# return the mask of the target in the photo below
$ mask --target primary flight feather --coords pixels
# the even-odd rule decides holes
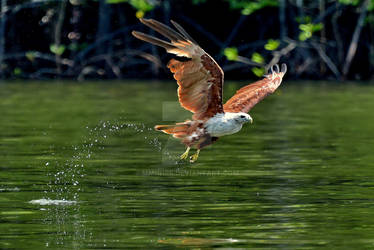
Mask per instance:
[[[173,74],[178,84],[178,96],[181,106],[193,113],[192,120],[190,120],[172,125],[156,125],[155,129],[170,134],[179,139],[187,146],[186,152],[181,155],[181,159],[187,159],[190,148],[194,147],[198,150],[190,159],[191,162],[196,161],[199,155],[200,149],[213,143],[221,136],[233,134],[241,130],[244,123],[252,122],[252,118],[248,113],[250,109],[267,96],[272,93],[278,88],[287,69],[286,65],[282,64],[281,71],[278,65],[271,69],[271,73],[265,76],[265,78],[254,83],[248,85],[238,90],[235,95],[224,104],[222,103],[224,74],[222,70],[212,57],[203,50],[180,25],[173,21],[171,21],[177,31],[153,19],[139,19],[142,23],[156,31],[170,40],[170,42],[136,31],[131,32],[135,37],[142,40],[164,48],[168,52],[178,56],[188,58],[188,60],[171,59],[167,66]]]

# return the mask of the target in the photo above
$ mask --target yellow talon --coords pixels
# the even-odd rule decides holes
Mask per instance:
[[[190,162],[192,163],[196,161],[197,160],[199,155],[200,149],[198,149],[197,152],[190,157]]]
[[[190,147],[187,147],[186,151],[180,156],[180,159],[183,160],[187,159],[190,149]]]

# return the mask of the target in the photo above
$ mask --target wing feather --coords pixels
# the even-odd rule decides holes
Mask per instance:
[[[179,101],[182,107],[194,113],[193,119],[198,120],[205,120],[213,116],[217,113],[223,113],[222,95],[222,91],[224,75],[222,70],[212,57],[207,54],[191,37],[180,25],[173,21],[172,23],[178,32],[159,22],[151,19],[140,19],[142,23],[158,32],[170,40],[170,42],[159,39],[134,30],[132,33],[137,38],[161,47],[165,48],[167,52],[174,54],[178,56],[187,57],[187,61],[183,61],[176,59],[171,59],[167,66],[173,74],[178,84],[178,95]]]
[[[171,21],[171,22],[184,37],[188,40],[189,40],[195,44],[197,44],[197,43],[179,24],[172,20]]]
[[[170,43],[152,36],[145,34],[141,32],[135,31],[133,31],[132,34],[137,38],[141,40],[146,41],[152,44],[163,47],[168,50],[173,49],[175,49],[175,47],[174,45]]]
[[[272,72],[263,79],[239,89],[234,96],[229,99],[224,105],[224,111],[227,112],[234,112],[232,113],[243,112],[248,113],[256,104],[262,100],[267,96],[275,91],[280,85],[283,77],[287,70],[286,64],[282,64],[282,68],[280,72],[278,64],[275,67],[275,71],[272,66]]]

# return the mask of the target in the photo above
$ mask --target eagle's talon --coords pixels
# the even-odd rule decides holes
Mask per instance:
[[[191,163],[195,162],[198,158],[200,150],[198,148],[197,152],[190,157],[190,161]]]
[[[184,153],[180,156],[180,159],[183,160],[187,159],[189,153],[190,147],[188,147]]]

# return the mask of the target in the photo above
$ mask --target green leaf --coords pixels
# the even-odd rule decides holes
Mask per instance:
[[[133,7],[138,10],[151,10],[154,6],[149,1],[145,0],[106,0],[106,3],[109,4],[115,4],[128,3]]]
[[[225,48],[223,54],[224,52],[224,54],[228,60],[232,61],[236,61],[238,58],[238,49],[234,47],[227,47],[229,48]]]
[[[374,1],[372,1],[374,0],[370,1],[368,7],[368,11],[371,12],[374,10]],[[372,18],[373,15],[369,15],[369,18],[373,19]]]
[[[299,29],[303,31],[310,31],[312,28],[311,23],[307,24],[301,24],[299,25]]]
[[[324,28],[322,23],[312,24],[314,23],[308,23],[306,24],[301,24],[300,23],[299,28],[301,31],[299,35],[299,39],[300,41],[304,41],[312,37],[312,34],[317,31],[319,31]]]
[[[130,0],[130,5],[131,5],[135,8],[140,11],[147,12],[153,9],[155,4],[153,2],[153,5],[150,1],[144,0]]]
[[[271,51],[275,50],[279,47],[280,43],[278,40],[269,39],[267,43],[268,44],[265,44],[264,48],[267,50]]]
[[[316,23],[318,24],[313,24],[312,28],[312,32],[314,32],[319,31],[323,29],[323,24],[321,23]]]
[[[26,57],[26,58],[32,62],[34,61],[36,53],[35,51],[28,51],[28,53],[27,51],[25,55]]]
[[[143,0],[106,0],[106,3],[111,4],[129,3],[131,6],[137,10],[135,15],[136,15],[137,18],[142,18],[145,14],[146,12],[150,11],[154,8],[157,3],[157,1]]]
[[[253,67],[252,70],[252,71],[256,76],[260,77],[264,75],[265,71],[265,70],[262,66],[261,68],[257,67]]]
[[[64,52],[66,48],[64,45],[59,45],[54,44],[50,45],[50,51],[55,54],[58,55],[62,55]]]
[[[141,10],[137,10],[139,11],[136,11],[136,17],[139,19],[144,17],[145,13],[145,12]]]
[[[299,39],[300,41],[304,41],[311,37],[308,33],[304,32],[301,32],[299,35]]]
[[[264,59],[262,55],[256,52],[252,54],[251,60],[254,62],[261,64],[263,64],[265,60]]]
[[[278,6],[279,4],[278,0],[259,0],[255,1],[251,0],[224,0],[230,4],[230,8],[234,9],[238,9],[241,10],[241,14],[244,15],[249,15],[263,8],[267,7],[271,7]]]
[[[339,4],[340,3],[347,5],[351,5],[356,6],[358,5],[360,1],[358,0],[339,0]]]
[[[257,10],[261,9],[262,7],[260,3],[256,3],[254,2],[252,3],[248,3],[248,5],[243,8],[241,12],[244,15],[249,15],[253,13]]]
[[[22,74],[22,70],[18,67],[16,67],[16,69],[15,67],[13,71],[14,75],[18,76]]]

